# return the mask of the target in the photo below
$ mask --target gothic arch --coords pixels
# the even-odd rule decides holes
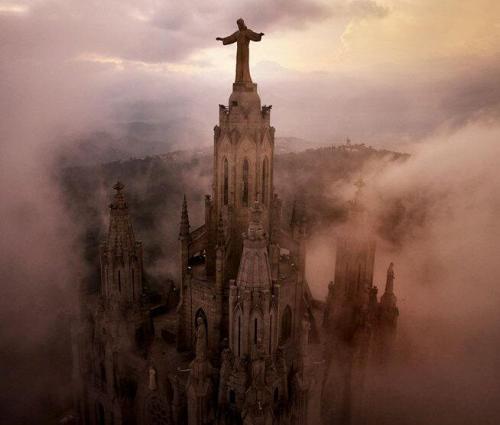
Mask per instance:
[[[204,327],[205,325],[205,329],[208,333],[208,322],[206,314],[203,309],[203,308],[200,307],[196,312],[194,318],[194,325],[195,329],[197,328],[198,324],[198,318],[200,317],[203,321]]]
[[[280,335],[282,343],[286,342],[290,339],[292,332],[292,313],[291,309],[289,305],[287,305],[284,310],[281,317],[281,335]]]
[[[223,162],[223,205],[227,205],[229,201],[229,170],[228,161],[226,157],[224,157]]]
[[[232,145],[233,144],[237,144],[241,136],[241,134],[237,129],[233,129],[230,135]]]
[[[257,343],[260,337],[264,335],[263,323],[264,324],[262,311],[258,308],[253,310],[250,316],[249,328],[249,332],[250,346],[254,346],[257,347]],[[264,345],[265,348],[265,341],[261,341]]]
[[[237,306],[234,310],[233,315],[234,319],[233,320],[233,336],[232,334],[233,342],[233,349],[237,356],[240,356],[242,352],[242,328],[243,324],[241,307]]]

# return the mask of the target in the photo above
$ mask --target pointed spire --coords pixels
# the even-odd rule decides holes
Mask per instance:
[[[382,307],[387,308],[395,308],[397,300],[394,294],[394,280],[395,276],[393,266],[395,265],[391,262],[388,268],[387,273],[387,277],[385,291],[381,298],[381,303]]]
[[[388,268],[386,282],[385,293],[393,294],[394,292],[394,280],[395,276],[393,266],[394,268],[394,266],[393,262],[391,262]]]
[[[180,227],[179,239],[184,239],[188,237],[189,235],[189,231],[190,227],[189,220],[187,202],[185,194],[183,198],[182,209]]]
[[[118,208],[127,208],[127,205],[125,201],[124,195],[122,191],[123,190],[125,186],[119,181],[117,181],[117,182],[113,187],[114,190],[116,190],[115,198],[115,202],[114,205]]]
[[[119,255],[122,249],[131,250],[135,244],[135,239],[133,229],[129,219],[128,206],[123,192],[124,186],[119,180],[113,187],[116,191],[113,202],[110,205],[110,221],[107,241],[108,249],[115,250],[115,255]]]

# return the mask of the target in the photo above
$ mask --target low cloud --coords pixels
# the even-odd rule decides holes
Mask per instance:
[[[500,210],[500,174],[496,163],[500,153],[500,126],[474,123],[457,131],[437,133],[427,139],[408,160],[381,168],[368,165],[362,173],[367,184],[364,190],[363,200],[373,224],[378,242],[375,276],[375,284],[383,291],[385,271],[390,261],[394,261],[396,274],[395,288],[400,312],[397,343],[397,355],[388,366],[368,382],[369,399],[369,424],[465,424],[470,423],[493,424],[498,421],[500,409],[492,400],[500,390],[499,380],[500,318],[498,307],[500,292],[497,278],[500,272],[497,249],[500,238],[500,225],[497,217]],[[314,288],[319,297],[325,297],[327,281],[333,278],[332,262],[333,240],[340,228],[335,227],[311,241],[312,254],[325,257],[323,262],[313,259],[314,269],[308,273],[311,281],[323,280],[323,286]]]

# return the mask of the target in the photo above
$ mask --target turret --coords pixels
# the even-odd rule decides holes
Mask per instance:
[[[184,350],[190,347],[190,333],[189,329],[186,329],[186,321],[191,322],[186,307],[186,291],[189,284],[190,276],[188,268],[190,236],[190,228],[187,203],[186,197],[184,194],[182,205],[181,218],[179,232],[180,250],[179,255],[180,277],[179,287],[180,291],[180,301],[177,310],[178,315],[177,330],[177,346],[178,350]]]
[[[377,342],[375,356],[375,360],[379,362],[379,364],[384,364],[388,362],[392,355],[394,344],[394,339],[396,334],[397,320],[399,315],[399,311],[396,305],[397,300],[394,294],[394,280],[395,276],[393,267],[393,263],[390,263],[387,272],[385,291],[381,298],[379,306],[379,324],[377,332]]]
[[[242,358],[256,355],[258,341],[262,341],[262,349],[268,354],[272,354],[277,344],[277,337],[276,333],[277,319],[275,308],[271,302],[272,296],[272,281],[267,246],[267,238],[261,221],[262,207],[257,201],[251,211],[251,217],[247,232],[244,238],[244,244],[239,268],[236,280],[232,282],[230,289],[230,348],[235,355]]]
[[[381,299],[381,306],[385,308],[392,308],[396,307],[396,302],[397,300],[394,294],[394,281],[395,277],[394,270],[394,264],[391,262],[388,268],[387,273],[385,291]]]
[[[397,299],[394,293],[394,281],[395,277],[394,270],[394,266],[392,262],[391,262],[388,268],[386,282],[385,291],[381,298],[380,303],[380,318],[384,325],[389,326],[395,328],[399,312],[397,306]]]
[[[142,293],[142,269],[143,263],[141,242],[136,242],[128,211],[128,206],[123,192],[124,186],[121,182],[117,182],[113,188],[117,191],[110,206],[110,220],[107,238],[101,245],[100,253],[101,261],[101,294],[105,301],[114,304],[126,304],[135,302],[140,300]]]
[[[188,266],[188,259],[189,255],[188,250],[190,239],[190,228],[187,202],[185,194],[183,199],[181,215],[180,228],[179,232],[180,250],[180,257],[181,277],[183,282],[187,272]],[[181,287],[181,297],[182,295],[182,285]]]

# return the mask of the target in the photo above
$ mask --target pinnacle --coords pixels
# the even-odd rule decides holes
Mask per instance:
[[[188,212],[187,201],[185,194],[184,194],[183,198],[181,215],[181,219],[179,236],[181,237],[185,237],[189,235],[189,228],[190,228]]]
[[[114,186],[113,185],[113,189],[117,191],[118,193],[122,191],[120,190],[123,190],[125,186],[118,180]]]

